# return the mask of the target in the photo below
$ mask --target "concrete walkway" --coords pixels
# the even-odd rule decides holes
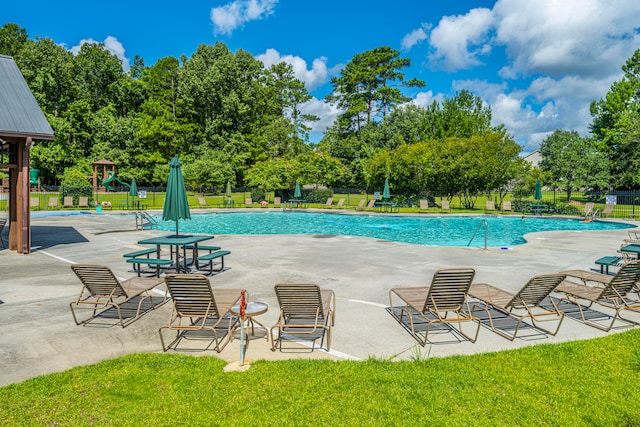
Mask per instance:
[[[251,300],[267,303],[270,310],[257,319],[269,327],[276,322],[278,311],[273,286],[278,282],[312,282],[335,291],[337,298],[336,322],[331,352],[320,350],[312,351],[300,344],[295,352],[273,352],[264,338],[259,337],[251,341],[246,357],[251,360],[262,359],[276,360],[297,357],[344,359],[388,358],[394,360],[408,360],[420,353],[432,357],[504,350],[526,346],[597,337],[607,334],[568,318],[555,338],[538,333],[511,342],[482,327],[477,342],[442,343],[419,347],[411,337],[387,312],[389,289],[393,287],[427,285],[437,269],[449,267],[472,267],[476,269],[476,281],[490,283],[510,291],[518,291],[533,275],[571,269],[593,269],[597,258],[615,254],[627,230],[596,232],[567,231],[540,233],[527,236],[529,243],[507,250],[452,247],[431,247],[356,237],[315,235],[216,235],[215,244],[232,252],[225,262],[227,270],[211,278],[213,287],[248,289]],[[83,287],[68,266],[72,263],[94,263],[107,265],[122,279],[134,274],[122,257],[123,253],[139,249],[138,240],[167,233],[160,231],[136,231],[133,216],[104,214],[33,217],[32,222],[32,254],[23,256],[7,250],[0,251],[0,386],[22,381],[28,378],[138,352],[162,352],[157,328],[169,319],[171,303],[149,313],[124,329],[114,323],[75,326],[68,304],[77,297]],[[239,360],[239,340],[235,340],[219,354],[211,351],[185,353],[219,357],[230,362]],[[612,333],[629,329],[622,321]],[[445,340],[456,338],[452,333]]]

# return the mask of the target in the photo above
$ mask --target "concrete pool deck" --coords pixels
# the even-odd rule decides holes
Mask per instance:
[[[476,271],[475,282],[487,282],[509,291],[518,291],[533,275],[571,269],[596,269],[595,260],[606,255],[614,255],[628,232],[624,229],[603,231],[558,231],[527,235],[528,243],[503,250],[499,248],[431,247],[357,237],[324,235],[216,235],[213,243],[232,252],[225,261],[225,271],[211,278],[212,286],[220,288],[243,288],[249,291],[251,300],[268,303],[269,311],[256,319],[271,327],[279,315],[273,286],[279,282],[312,282],[334,291],[337,298],[336,321],[330,353],[295,344],[297,352],[273,352],[264,338],[251,340],[246,356],[248,360],[276,360],[299,357],[342,359],[364,359],[371,357],[410,361],[418,352],[433,357],[505,350],[534,345],[600,337],[608,334],[567,317],[557,336],[527,334],[511,342],[483,327],[475,344],[466,341],[428,345],[423,348],[387,313],[389,288],[427,285],[437,269],[451,267],[473,267]],[[122,254],[141,248],[136,241],[168,233],[154,230],[136,231],[133,216],[104,214],[32,217],[32,253],[26,256],[7,250],[0,251],[0,362],[0,386],[18,382],[36,376],[134,353],[145,352],[162,353],[158,332],[158,327],[168,321],[171,303],[145,315],[124,329],[112,322],[91,322],[85,326],[75,326],[68,304],[77,297],[82,286],[69,267],[71,263],[107,264],[120,278],[132,277],[131,266],[124,261]],[[219,354],[213,351],[190,351],[183,354],[214,356],[230,362],[239,360],[239,342],[236,338]],[[617,322],[612,334],[630,329],[624,322]]]

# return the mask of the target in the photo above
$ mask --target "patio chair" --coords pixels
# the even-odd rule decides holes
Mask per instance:
[[[575,304],[578,308],[583,322],[588,325],[607,332],[611,330],[617,318],[640,326],[640,322],[622,317],[620,312],[627,311],[640,313],[640,302],[636,299],[631,299],[629,295],[633,290],[640,275],[640,260],[634,260],[623,265],[614,276],[580,270],[571,270],[559,272],[568,276],[580,279],[582,284],[567,280],[556,288],[557,292],[564,293],[565,297],[559,299],[560,302],[565,301]],[[588,309],[594,304],[613,310],[615,314],[611,318],[611,323],[607,325],[602,325],[588,319],[585,315],[583,307],[579,302],[581,300],[588,301]],[[588,285],[589,282],[594,282],[595,286]]]
[[[252,207],[253,203],[252,198],[245,198],[245,205],[248,207]]]
[[[48,200],[48,208],[50,209],[54,209],[58,207],[58,198],[56,197],[50,197]]]
[[[274,199],[274,203],[273,201],[274,206],[278,206],[282,204],[281,199],[281,197],[275,196]]]
[[[592,202],[587,202],[584,207],[584,213],[585,217],[587,217],[593,215],[594,211],[594,205],[596,205]]]
[[[329,197],[326,202],[325,205],[327,207],[331,207],[333,203],[333,197]]]
[[[547,300],[550,294],[565,278],[565,274],[545,274],[532,277],[518,293],[513,294],[486,283],[473,283],[469,290],[469,296],[478,299],[481,303],[473,304],[472,315],[478,310],[484,311],[487,315],[490,327],[494,332],[512,341],[516,338],[524,319],[530,318],[535,328],[553,336],[557,334],[565,315],[560,311],[552,300]],[[512,334],[505,333],[505,328],[499,328],[501,323],[511,329],[510,324],[501,321],[492,314],[493,309],[508,316],[517,317],[517,323]],[[549,321],[557,321],[557,328],[553,331],[538,326],[538,321],[542,322]],[[551,306],[541,304],[546,300],[550,301]]]
[[[166,290],[161,302],[156,303],[150,291],[163,282],[162,279],[134,277],[121,282],[108,267],[101,265],[75,264],[70,267],[82,283],[83,288],[78,298],[70,304],[73,317],[77,325],[84,324],[102,314],[111,308],[116,310],[120,323],[123,328],[139,318],[142,314],[143,303],[149,302],[149,309],[154,309],[164,304],[167,300]],[[92,310],[92,314],[88,319],[78,320],[75,311],[79,309],[87,309]],[[122,314],[129,314],[132,310],[134,313],[126,322]],[[106,309],[98,312],[102,308]]]
[[[30,208],[35,208],[37,211],[39,208],[39,204],[40,200],[39,197],[32,197],[34,196],[30,197]]]
[[[78,207],[83,208],[81,207],[87,208],[89,207],[88,202],[88,197],[86,196],[80,196],[79,199]]]
[[[200,208],[201,207],[208,207],[208,205],[204,196],[198,196],[198,200]]]
[[[427,199],[422,199],[420,200],[419,201],[419,206],[418,213],[424,212],[422,211],[428,212],[429,208],[429,203]]]
[[[340,198],[336,206],[336,207],[341,208],[343,207],[346,199],[344,198]]]
[[[475,275],[475,270],[471,268],[438,269],[434,275],[430,286],[393,288],[389,291],[390,313],[400,324],[408,330],[421,346],[425,346],[429,339],[429,333],[434,329],[442,329],[438,326],[458,323],[457,331],[474,344],[476,342],[481,324],[479,319],[472,316],[467,297],[468,290]],[[472,337],[461,330],[464,322],[477,322],[476,334]],[[394,306],[393,299],[394,295],[402,301],[402,305]],[[424,329],[424,337],[420,335],[419,329]],[[444,331],[450,332],[451,326]]]
[[[371,199],[368,204],[367,203],[366,209],[375,209],[376,199]]]
[[[510,201],[503,201],[502,206],[502,211],[505,212],[512,212],[512,202]]]
[[[7,221],[7,218],[0,218],[0,242],[2,245],[2,247],[6,249],[7,247],[5,242],[2,236],[2,233]]]
[[[446,211],[450,212],[451,211],[450,206],[450,202],[447,200],[441,200],[441,211]]]
[[[487,200],[485,207],[485,211],[488,212],[495,212],[496,210],[495,205],[495,201],[491,200]]]
[[[74,206],[73,203],[73,197],[71,196],[65,196],[63,199],[63,208],[69,208]]]
[[[613,204],[605,204],[605,206],[601,213],[601,216],[606,218],[613,214],[614,209],[615,205]]]
[[[173,301],[173,306],[168,323],[158,328],[163,351],[167,351],[182,339],[189,339],[192,332],[212,331],[213,336],[212,343],[216,352],[220,353],[232,338],[232,331],[238,319],[231,314],[231,308],[240,301],[242,289],[212,289],[208,278],[198,274],[173,274],[164,276],[165,283]],[[176,338],[166,346],[163,334],[165,328],[176,332]],[[211,344],[205,348],[209,348]]]
[[[282,352],[282,340],[289,336],[313,341],[312,352],[317,338],[321,338],[321,349],[326,335],[326,350],[330,351],[332,333],[335,317],[335,293],[330,290],[322,290],[317,284],[301,283],[279,283],[274,287],[280,309],[280,315],[278,321],[270,330],[272,346],[272,352],[279,348]],[[277,330],[277,336],[273,333]]]
[[[360,200],[357,206],[356,205],[356,210],[363,210],[365,207],[366,199],[360,199]]]

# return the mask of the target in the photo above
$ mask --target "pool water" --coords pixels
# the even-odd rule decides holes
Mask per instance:
[[[486,221],[488,226],[487,246],[504,247],[526,243],[523,235],[534,232],[565,230],[579,230],[583,231],[634,228],[634,225],[603,221],[587,222],[576,219],[528,217],[523,219],[519,216],[458,216],[452,215],[420,217],[408,216],[354,215],[323,213],[298,212],[269,212],[224,213],[193,215],[190,220],[180,220],[179,225],[180,232],[214,234],[325,234],[359,236],[415,244],[435,246],[461,246],[484,247],[484,228],[481,221]],[[158,229],[169,231],[175,231],[175,221],[162,221],[160,216]],[[477,235],[469,245],[469,242],[477,229]]]

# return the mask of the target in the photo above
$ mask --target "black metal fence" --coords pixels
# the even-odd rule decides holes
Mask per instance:
[[[545,206],[545,211],[558,214],[577,215],[584,215],[586,203],[594,203],[594,210],[601,214],[607,205],[614,205],[609,217],[628,218],[640,217],[640,191],[619,190],[615,191],[571,191],[550,190],[542,192],[542,199],[534,199],[533,194],[511,193],[501,195],[497,193],[483,194],[473,198],[472,206],[466,206],[459,197],[430,191],[426,196],[392,191],[392,200],[400,206],[406,208],[417,208],[421,199],[429,199],[431,206],[438,206],[441,200],[448,200],[452,209],[462,212],[471,210],[484,211],[487,200],[493,200],[498,211],[502,209],[502,200],[511,201],[511,211],[516,212],[525,212],[533,204]],[[337,188],[311,187],[302,189],[302,197],[310,203],[324,204],[328,197],[338,196],[347,198],[346,206],[356,205],[361,198],[371,199],[376,196],[374,191],[358,188]],[[266,200],[273,201],[274,197],[279,197],[282,201],[293,198],[293,189],[266,191],[262,189],[237,187],[231,190],[240,201],[250,197],[255,201]],[[45,209],[49,208],[49,199],[59,196],[58,187],[45,187],[43,192],[30,192],[32,208]],[[144,203],[151,208],[162,207],[166,189],[162,187],[139,187],[139,191],[146,193]],[[125,191],[118,192],[94,192],[90,200],[91,205],[114,198],[126,200],[127,196]],[[9,194],[4,188],[0,193],[0,211],[7,211]],[[225,190],[218,188],[200,189],[207,197],[223,195]]]

